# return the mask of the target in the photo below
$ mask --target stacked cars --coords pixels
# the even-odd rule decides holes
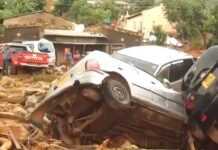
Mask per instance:
[[[71,141],[72,137],[78,136],[82,139],[103,139],[109,136],[113,136],[119,133],[128,133],[134,140],[136,144],[143,147],[160,148],[174,148],[182,144],[181,140],[184,134],[184,126],[187,120],[182,98],[181,89],[182,79],[186,72],[192,65],[194,61],[193,57],[183,52],[173,49],[156,46],[140,46],[125,49],[118,51],[111,55],[98,51],[92,52],[85,57],[64,75],[59,79],[53,82],[46,98],[39,103],[29,114],[26,118],[38,125],[43,125],[45,121],[48,126],[53,125],[46,129],[57,129],[49,132],[55,132],[54,135],[68,143]],[[150,139],[145,141],[141,139]],[[134,129],[134,133],[130,132]]]

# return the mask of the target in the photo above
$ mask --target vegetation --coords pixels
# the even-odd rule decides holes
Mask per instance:
[[[154,32],[154,34],[157,39],[156,40],[156,44],[159,45],[164,45],[165,40],[166,42],[167,34],[162,30],[161,26],[154,26],[153,30]]]
[[[203,0],[163,0],[168,18],[171,22],[176,23],[176,27],[179,34],[181,38],[193,41],[196,41],[196,39],[203,41],[201,42],[203,46],[204,47],[208,46],[213,43],[214,43],[214,39],[208,43],[208,35],[210,34],[214,38],[218,39],[218,33],[217,35],[218,29],[217,27],[218,23],[218,9],[217,11],[218,5],[218,1],[210,0],[207,1]],[[211,1],[212,3],[214,5],[211,5]]]
[[[154,6],[156,1],[154,0],[128,0],[129,5],[130,5],[129,11],[132,15],[132,13],[136,13],[141,11],[145,9],[147,9],[153,6]]]
[[[107,23],[111,23],[113,21],[111,20],[117,19],[120,12],[119,8],[115,5],[115,0],[105,0],[97,2],[97,4],[93,5],[88,3],[87,0],[60,0],[56,2],[55,13],[62,16],[66,16],[70,18],[72,20],[76,22],[81,23],[88,25],[97,24]],[[65,9],[61,8],[61,10],[56,6],[64,6]],[[64,11],[60,11],[62,10],[64,10]]]

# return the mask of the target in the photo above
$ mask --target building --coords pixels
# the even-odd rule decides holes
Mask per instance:
[[[161,26],[164,31],[171,34],[175,34],[176,32],[174,25],[169,22],[166,15],[165,14],[164,7],[162,4],[160,5],[147,10],[134,14],[133,15],[124,17],[119,23],[119,27],[121,28],[135,32],[140,32],[144,34],[144,39],[148,39],[151,31],[152,33],[154,25],[155,26]]]
[[[56,49],[57,64],[62,64],[64,61],[64,50],[67,48],[72,50],[73,51],[77,50],[79,51],[81,55],[83,55],[87,54],[87,52],[95,50],[108,51],[109,51],[108,48],[109,43],[108,42],[107,37],[102,34],[97,33],[85,32],[78,32],[67,30],[61,30],[49,29],[45,29],[43,33],[43,37],[53,42]]]
[[[78,49],[81,55],[85,55],[88,51],[97,50],[101,50],[106,52],[111,53],[122,48],[131,46],[140,45],[142,40],[142,36],[133,32],[114,28],[110,26],[100,26],[102,27],[94,26],[91,30],[90,28],[85,30],[82,26],[67,20],[61,17],[58,17],[46,12],[38,12],[34,13],[20,16],[17,16],[5,19],[3,23],[6,28],[4,36],[4,42],[11,42],[18,41],[16,42],[25,41],[31,41],[38,40],[42,38],[48,39],[54,43],[56,51],[57,65],[64,63],[64,54],[66,47],[73,51]]]
[[[64,49],[69,47],[72,51],[75,50],[79,50],[82,55],[91,50],[98,49],[103,51],[107,51],[108,44],[108,40],[104,35],[96,33],[94,34],[89,32],[79,31],[76,28],[78,25],[61,17],[58,17],[46,12],[37,12],[35,13],[19,16],[17,16],[5,19],[3,23],[6,28],[3,41],[6,42],[18,41],[16,42],[25,41],[38,40],[42,38],[46,38],[54,43],[56,51],[57,64],[62,64],[64,61]]]
[[[108,52],[111,53],[114,51],[121,49],[125,47],[137,46],[142,44],[143,36],[142,34],[118,28],[114,28],[113,26],[102,25],[100,26],[94,26],[87,29],[87,30],[92,32],[95,33],[100,33],[104,34],[107,38],[109,43],[110,43],[109,45]]]

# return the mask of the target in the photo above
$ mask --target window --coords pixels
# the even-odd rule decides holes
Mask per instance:
[[[29,47],[33,52],[34,49],[34,45],[32,44],[27,44],[25,45],[29,46]]]
[[[24,46],[9,46],[5,49],[9,50],[7,49],[12,49],[12,50],[17,52],[20,51],[27,51],[27,48]]]
[[[160,73],[158,74],[157,79],[161,82],[163,82],[164,79],[170,80],[170,65],[167,66],[161,69]]]
[[[132,57],[116,53],[114,53],[113,56],[115,58],[128,64],[132,65],[137,68],[143,71],[152,75],[153,75],[157,68],[157,65],[150,62],[149,62],[142,60]]]
[[[52,48],[51,44],[47,43],[40,42],[38,45],[38,48],[40,52],[44,52],[48,53],[51,52]]]
[[[184,76],[188,70],[192,65],[193,64],[193,60],[191,59],[185,59],[187,60],[183,60],[175,62],[170,65],[169,64],[165,66],[161,69],[159,74],[157,76],[158,80],[162,82],[164,78],[165,79],[166,79],[170,81],[170,82],[174,82],[184,77]]]
[[[176,81],[184,77],[184,76],[188,70],[192,65],[193,64],[193,60],[191,59],[188,59],[184,60],[180,62],[172,64],[170,68],[170,80],[168,81],[172,82]]]

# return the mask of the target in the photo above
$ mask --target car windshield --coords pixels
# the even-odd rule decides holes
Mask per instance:
[[[117,53],[114,53],[112,56],[117,59],[126,63],[132,65],[141,70],[152,75],[154,75],[155,72],[158,66],[157,65],[150,62],[149,62],[142,60],[132,57]]]
[[[40,42],[38,45],[38,48],[40,52],[42,52],[49,53],[54,51],[54,48],[52,44],[44,42]]]

